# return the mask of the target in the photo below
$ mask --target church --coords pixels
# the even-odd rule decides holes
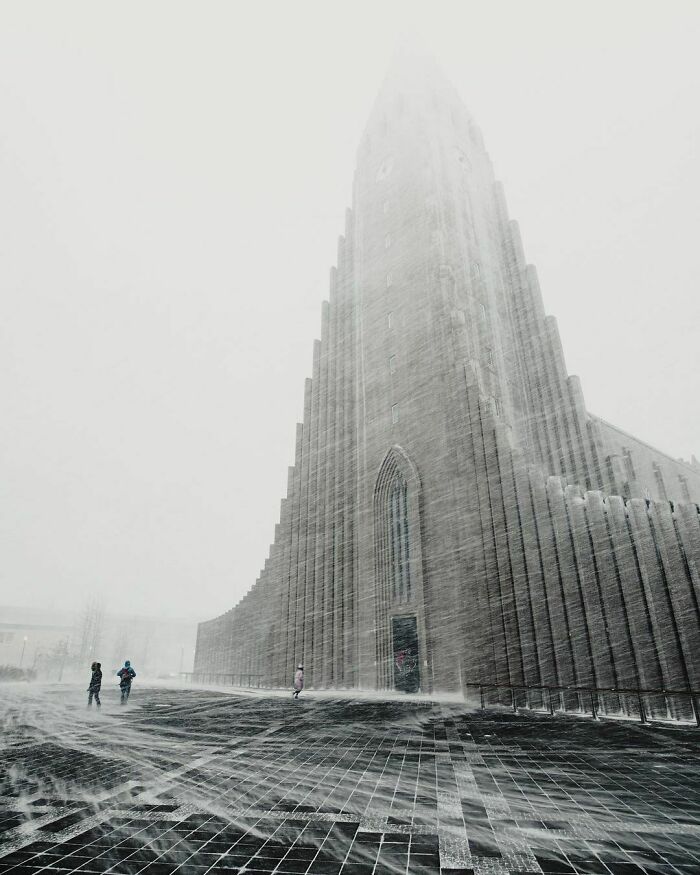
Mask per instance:
[[[476,683],[521,687],[680,690],[700,689],[700,465],[672,458],[587,411],[579,380],[567,372],[555,319],[544,311],[536,270],[528,263],[479,130],[456,92],[432,64],[395,63],[379,92],[358,150],[353,196],[322,316],[321,339],[315,342],[312,377],[306,381],[303,422],[297,425],[295,456],[271,549],[258,579],[237,606],[198,627],[194,679],[289,688],[296,664],[305,665],[306,687],[465,693]],[[675,711],[672,698],[655,707]]]

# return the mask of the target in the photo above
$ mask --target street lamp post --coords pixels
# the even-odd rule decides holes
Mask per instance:
[[[26,645],[28,639],[27,636],[24,636],[23,641],[23,643],[21,655],[19,666],[21,669],[23,662]]]

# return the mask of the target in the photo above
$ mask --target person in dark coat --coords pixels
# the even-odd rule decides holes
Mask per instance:
[[[89,694],[88,701],[88,707],[91,707],[93,698],[94,697],[97,709],[99,709],[101,705],[99,694],[101,686],[102,675],[101,668],[101,663],[97,662],[93,662],[91,666],[92,675],[89,686],[87,690]]]
[[[304,676],[303,665],[299,664],[295,673],[294,682],[293,697],[297,699],[304,686]]]
[[[135,671],[131,666],[130,660],[126,660],[123,668],[117,671],[117,675],[120,679],[121,699],[120,704],[125,705],[128,701],[132,681],[136,675]]]

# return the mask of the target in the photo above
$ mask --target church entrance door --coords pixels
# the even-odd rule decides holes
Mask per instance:
[[[420,674],[417,625],[415,616],[392,617],[393,659],[394,689],[409,693],[418,692],[420,685]]]

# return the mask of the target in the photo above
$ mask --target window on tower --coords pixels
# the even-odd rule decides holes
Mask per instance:
[[[392,171],[394,163],[394,156],[387,156],[380,164],[376,173],[376,181],[380,181],[388,177]]]
[[[404,477],[397,474],[388,496],[389,500],[389,512],[388,516],[389,530],[389,545],[391,569],[391,581],[392,597],[394,601],[403,602],[409,601],[411,597],[408,510],[407,496],[408,488]]]
[[[664,500],[668,500],[668,498],[662,472],[660,468],[657,463],[653,463],[654,474],[658,491],[660,495]]]
[[[691,497],[686,478],[679,474],[679,479],[683,496],[684,501],[691,502]]]
[[[389,363],[390,373],[393,374],[396,372],[396,355],[394,354],[395,355],[391,355],[389,359]]]
[[[468,156],[465,151],[464,151],[458,147],[454,147],[454,154],[456,158],[459,165],[461,166],[462,170],[467,170],[470,166],[470,161]]]
[[[394,404],[391,408],[392,424],[397,424],[399,420],[399,411],[398,404]]]
[[[386,276],[386,284],[387,288],[391,287],[393,284],[393,276],[391,272],[388,272]]]

